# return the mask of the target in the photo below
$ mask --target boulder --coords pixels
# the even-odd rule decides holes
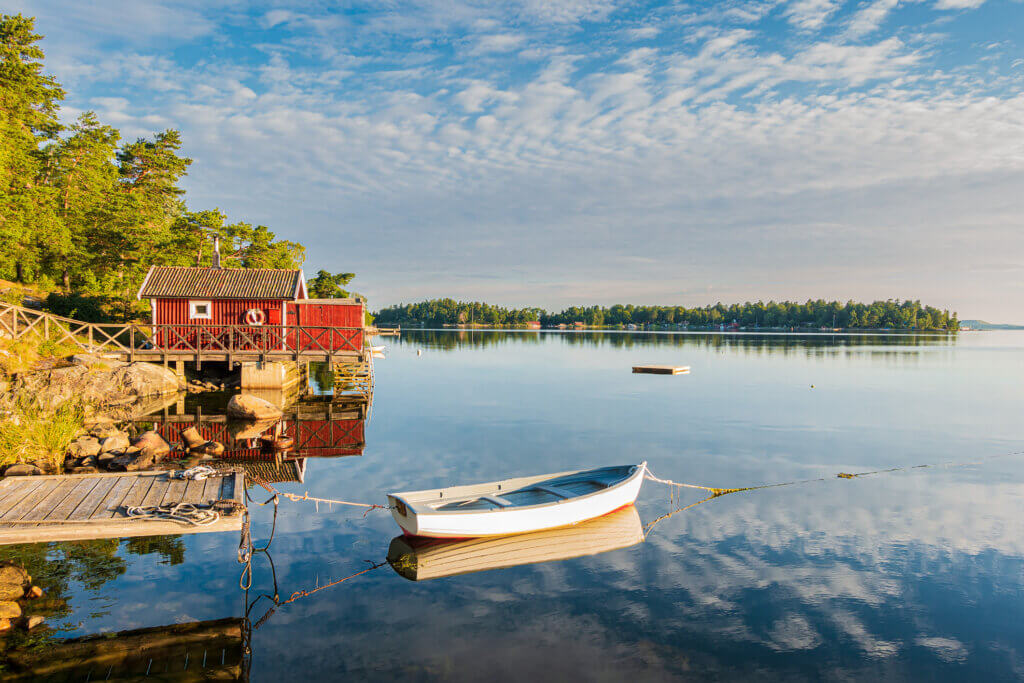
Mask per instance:
[[[12,626],[12,623],[10,619],[0,619],[0,632],[4,632],[10,630]]]
[[[190,427],[181,431],[181,436],[187,450],[198,447],[206,443],[206,441],[195,427]]]
[[[67,454],[76,457],[97,456],[101,451],[100,441],[96,438],[91,436],[82,436],[71,443],[67,450]]]
[[[98,473],[100,470],[95,466],[75,466],[66,469],[67,473],[72,474],[89,474]]]
[[[225,450],[224,445],[216,441],[208,441],[200,446],[190,449],[190,453],[212,456],[219,456],[223,454]]]
[[[0,601],[0,619],[14,619],[21,616],[22,612],[20,605],[16,602],[12,601]]]
[[[0,585],[16,585],[22,587],[26,586],[31,579],[26,570],[16,564],[12,561],[8,560],[0,563]]]
[[[237,394],[230,399],[225,412],[230,417],[246,420],[258,420],[274,419],[282,417],[282,411],[273,403],[250,394]]]
[[[33,629],[41,625],[45,622],[45,617],[38,615],[27,616],[23,621],[23,626],[28,630]]]
[[[101,422],[92,426],[89,431],[89,435],[99,440],[120,432],[120,431],[113,422]]]
[[[136,471],[146,469],[154,465],[155,463],[155,456],[150,453],[145,452],[141,452],[131,457],[131,461],[125,466],[125,471]]]
[[[126,434],[122,432],[118,432],[104,438],[100,441],[101,453],[118,451],[122,451],[131,445]]]
[[[33,585],[26,591],[24,597],[27,599],[36,599],[42,596],[43,592],[41,588]]]
[[[97,466],[104,468],[109,468],[109,463],[117,457],[115,454],[111,453],[101,454],[101,455],[97,457]]]
[[[0,584],[0,601],[13,601],[21,599],[25,594],[25,588],[20,584],[9,583],[11,584]]]
[[[133,446],[139,448],[141,453],[152,456],[155,462],[159,462],[169,454],[171,449],[169,444],[162,438],[158,432],[151,430],[143,433],[131,442]]]
[[[32,395],[43,408],[53,408],[71,399],[75,399],[97,406],[121,406],[135,402],[143,397],[177,393],[183,386],[173,371],[161,365],[143,362],[129,363],[112,359],[104,359],[100,361],[92,361],[22,373],[18,376],[15,390],[26,395]]]
[[[9,466],[4,470],[3,475],[6,476],[27,476],[40,475],[42,474],[42,470],[34,465],[23,463],[17,463]]]

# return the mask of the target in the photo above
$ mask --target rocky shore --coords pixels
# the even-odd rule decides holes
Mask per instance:
[[[29,616],[24,613],[28,602],[42,596],[43,592],[39,587],[32,584],[32,578],[25,569],[10,561],[0,562],[0,632],[5,632],[17,627],[30,630],[42,624],[45,619],[41,616]]]
[[[100,413],[121,416],[131,412],[131,407],[146,398],[178,393],[187,387],[171,370],[160,365],[142,362],[131,363],[97,354],[76,354],[60,361],[19,374],[10,381],[6,391],[0,398],[0,409],[17,401],[19,397],[30,397],[40,407],[51,409],[71,400],[81,401]]]

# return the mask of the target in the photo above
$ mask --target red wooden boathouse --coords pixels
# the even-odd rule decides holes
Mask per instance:
[[[364,303],[357,299],[308,299],[303,270],[152,266],[141,286],[137,298],[150,300],[156,345],[164,349],[224,350],[229,343],[231,350],[345,352],[361,352],[363,348]]]

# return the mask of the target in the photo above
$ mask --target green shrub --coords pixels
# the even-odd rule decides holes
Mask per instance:
[[[85,411],[83,404],[69,401],[52,410],[47,410],[28,402],[16,403],[11,412],[0,421],[0,466],[21,462],[42,461],[50,464],[55,471],[60,472],[67,447],[82,430]]]

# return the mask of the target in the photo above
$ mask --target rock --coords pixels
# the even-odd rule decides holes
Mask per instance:
[[[12,561],[8,560],[0,563],[0,585],[7,584],[17,585],[23,587],[32,579],[25,569],[19,566]]]
[[[0,619],[14,619],[21,616],[22,612],[20,605],[16,602],[10,601],[0,601]]]
[[[24,463],[17,463],[9,466],[3,472],[4,476],[26,476],[41,475],[42,471],[40,468],[30,464]]]
[[[10,630],[12,626],[11,619],[0,619],[0,632],[4,632]]]
[[[24,597],[28,599],[37,599],[43,595],[42,589],[38,586],[31,586],[25,593]]]
[[[25,594],[25,588],[20,584],[9,583],[11,584],[0,584],[0,601],[13,601],[21,599]]]
[[[98,467],[94,466],[77,466],[66,469],[67,473],[72,474],[88,474],[97,473],[100,471]]]
[[[216,441],[208,441],[200,446],[190,449],[192,453],[213,456],[219,456],[223,454],[226,448],[220,443]]]
[[[97,465],[102,468],[109,468],[109,463],[117,457],[115,454],[109,453],[105,454],[101,454],[97,459]]]
[[[120,432],[120,431],[113,423],[105,422],[99,423],[92,426],[89,432],[90,435],[95,438],[100,439],[107,437]]]
[[[143,433],[132,442],[134,446],[140,449],[140,452],[152,456],[155,462],[159,462],[170,453],[170,445],[155,431],[151,430]]]
[[[196,448],[206,443],[206,441],[195,427],[189,427],[181,432],[181,436],[187,449]]]
[[[260,420],[280,418],[282,414],[281,410],[271,402],[249,394],[237,394],[230,399],[226,409],[227,416],[247,420]]]
[[[151,467],[155,462],[155,457],[151,454],[142,452],[133,456],[130,462],[126,465],[125,470],[128,471],[135,471],[145,469]]]
[[[24,628],[30,630],[42,625],[45,621],[45,617],[38,615],[33,615],[24,619]]]
[[[105,359],[96,362],[92,361],[18,374],[14,389],[20,393],[33,396],[43,408],[53,408],[71,399],[77,399],[100,407],[122,405],[135,402],[144,397],[176,393],[183,387],[173,371],[157,364],[143,362],[129,363],[113,359]]]
[[[100,441],[101,453],[110,452],[127,449],[130,445],[127,435],[122,432],[118,432],[106,437]]]
[[[227,424],[227,430],[231,437],[236,440],[254,438],[260,437],[265,432],[276,425],[278,421],[275,418],[270,420],[256,421],[229,421]]]
[[[30,464],[40,469],[41,473],[48,475],[57,473],[57,469],[55,464],[47,461],[39,460],[34,460]]]
[[[98,455],[101,451],[100,441],[96,438],[91,436],[82,436],[70,444],[67,450],[67,454],[76,457],[82,457]]]

